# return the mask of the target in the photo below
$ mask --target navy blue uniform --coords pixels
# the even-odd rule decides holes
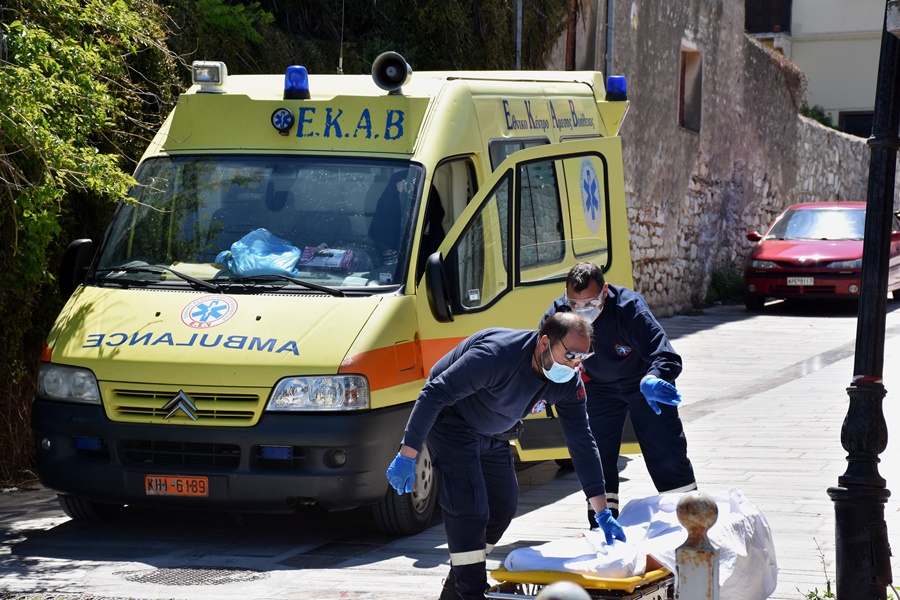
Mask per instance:
[[[661,415],[655,414],[640,391],[641,378],[649,374],[673,384],[682,369],[681,357],[675,352],[662,327],[652,314],[644,298],[638,293],[625,287],[609,285],[602,311],[593,323],[593,356],[583,362],[590,424],[599,449],[606,478],[607,502],[615,515],[618,510],[618,475],[617,464],[625,421],[629,414],[650,475],[658,492],[688,491],[696,488],[694,472],[687,454],[687,444],[677,407],[660,404]],[[564,296],[555,300],[541,322],[554,313],[571,311]]]
[[[420,451],[426,440],[439,481],[440,497],[456,589],[463,599],[482,598],[486,588],[485,555],[501,537],[514,516],[517,506],[518,490],[511,448],[508,442],[494,437],[509,430],[531,412],[539,412],[547,405],[553,405],[559,416],[579,481],[588,498],[606,493],[599,454],[588,425],[584,386],[578,376],[563,384],[553,383],[534,371],[532,364],[539,332],[496,328],[484,330],[469,337],[436,363],[416,402],[406,428],[403,444]]]

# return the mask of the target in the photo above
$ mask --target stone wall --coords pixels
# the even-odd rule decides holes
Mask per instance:
[[[664,317],[703,305],[712,273],[719,268],[740,269],[751,244],[746,238],[747,231],[764,229],[781,210],[797,202],[832,200],[865,200],[870,152],[865,140],[829,129],[798,114],[804,91],[803,77],[793,64],[744,34],[744,3],[724,0],[695,0],[679,3],[617,1],[615,5],[613,74],[627,76],[631,106],[622,129],[628,208],[635,288],[644,294],[656,314]],[[702,106],[700,131],[694,132],[677,126],[681,49],[683,43],[702,52]],[[593,64],[578,63],[577,67],[605,70],[606,3],[602,0],[585,11],[579,30],[578,56],[589,56]],[[558,51],[551,68],[558,68],[564,53]]]

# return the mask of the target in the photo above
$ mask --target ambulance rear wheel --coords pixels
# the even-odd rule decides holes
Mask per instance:
[[[60,506],[64,513],[73,520],[78,521],[99,521],[111,519],[121,514],[123,505],[96,502],[87,500],[77,496],[58,494],[57,498]]]
[[[423,531],[431,522],[437,498],[437,482],[427,445],[426,443],[418,455],[416,462],[416,479],[412,492],[398,495],[392,487],[388,487],[385,497],[372,509],[376,527],[382,532],[394,535],[411,535]]]

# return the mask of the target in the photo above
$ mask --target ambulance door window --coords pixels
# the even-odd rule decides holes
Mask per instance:
[[[565,257],[565,250],[563,226],[563,215],[560,196],[560,187],[556,172],[556,162],[547,160],[524,165],[520,170],[518,216],[517,230],[518,236],[518,259],[519,281],[526,282],[545,278],[548,267],[562,263]]]
[[[437,251],[447,232],[475,194],[477,187],[474,165],[471,158],[457,158],[442,162],[435,170],[429,191],[424,200],[424,212],[416,274],[416,282],[420,279],[428,256]]]
[[[537,146],[545,145],[550,143],[549,139],[541,137],[542,138],[514,139],[497,139],[489,141],[489,147],[492,170],[496,169],[507,157],[520,150]]]
[[[445,232],[452,226],[477,192],[478,186],[474,163],[470,157],[449,160],[441,163],[436,169],[432,181],[440,196],[445,213],[443,224]]]
[[[509,289],[508,263],[509,247],[509,229],[508,231],[511,186],[510,177],[505,177],[494,189],[473,217],[466,230],[450,251],[448,259],[456,264],[457,282],[457,296],[463,310],[478,310],[488,305]]]

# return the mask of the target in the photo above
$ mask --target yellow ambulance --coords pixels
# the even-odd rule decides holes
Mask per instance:
[[[371,75],[311,75],[295,64],[282,75],[228,76],[225,63],[194,62],[193,81],[148,147],[135,172],[137,184],[118,207],[102,241],[76,240],[68,246],[60,276],[60,288],[68,299],[47,340],[31,417],[41,483],[58,492],[62,508],[75,519],[97,519],[124,505],[277,512],[314,504],[331,511],[371,505],[379,529],[401,535],[421,531],[431,520],[436,493],[427,447],[419,454],[415,492],[398,497],[385,478],[413,404],[434,362],[466,336],[486,327],[535,328],[552,300],[563,292],[566,272],[579,260],[600,264],[612,282],[632,286],[621,145],[618,132],[628,106],[624,79],[595,72],[416,72],[397,53],[384,53],[374,62]],[[561,433],[551,413],[529,419],[517,447],[521,460],[566,459]]]

